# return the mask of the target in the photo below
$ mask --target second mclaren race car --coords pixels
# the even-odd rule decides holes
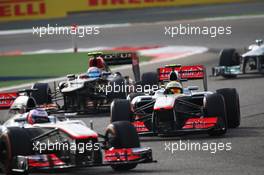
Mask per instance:
[[[229,88],[220,89],[215,92],[208,91],[207,88],[206,71],[204,66],[200,65],[191,66],[169,65],[158,69],[156,74],[158,79],[163,85],[160,89],[154,92],[146,94],[139,93],[129,95],[127,100],[116,100],[112,103],[111,110],[111,121],[130,121],[141,135],[172,135],[186,133],[207,133],[214,136],[224,135],[228,128],[237,128],[240,124],[240,113],[239,96],[236,90],[237,89]],[[186,81],[202,79],[204,86],[204,90],[199,91],[197,86],[190,86],[184,87]]]

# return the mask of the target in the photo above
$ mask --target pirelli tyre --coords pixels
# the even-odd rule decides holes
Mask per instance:
[[[231,88],[223,88],[225,89],[220,89],[216,91],[219,95],[220,93],[224,98],[226,108],[227,118],[227,123],[229,128],[235,128],[239,127],[241,118],[240,109],[239,95],[238,94],[236,90],[237,89]]]
[[[223,49],[220,53],[219,66],[223,66],[227,67],[232,66],[240,65],[240,60],[239,55],[236,51],[235,49]],[[225,78],[234,78],[237,76],[235,75],[221,75]]]
[[[27,155],[31,155],[33,151],[32,146],[31,138],[26,129],[15,127],[13,128],[8,128],[5,132],[1,134],[0,139],[0,164],[2,172],[6,175],[16,175],[20,174],[21,175],[25,175],[29,173],[27,172],[20,173],[18,172],[14,172],[12,171],[13,165],[13,159],[18,155],[25,156]]]
[[[224,135],[227,131],[227,124],[226,111],[225,102],[223,96],[217,93],[215,93],[206,96],[206,115],[209,117],[218,117],[218,120],[216,128],[213,128],[215,129],[209,131],[208,134],[211,136],[219,136]]]
[[[108,98],[113,100],[116,99],[126,99],[126,89],[124,89],[125,87],[125,79],[123,77],[119,76],[117,77],[112,80],[111,79],[110,86],[108,86],[108,90],[110,91],[107,96],[108,96]]]
[[[153,88],[151,87],[158,85],[159,81],[158,83],[158,76],[156,72],[145,72],[147,73],[143,73],[141,79],[141,85],[146,88]]]
[[[112,147],[117,149],[124,148],[136,148],[140,147],[140,143],[138,135],[135,128],[134,127],[130,122],[126,121],[117,121],[119,122],[114,122],[112,123],[107,127],[105,136],[106,138],[106,144],[108,147]],[[112,165],[111,167],[116,171],[125,171],[133,169],[138,165],[135,163],[131,163],[133,164],[128,164]]]
[[[35,100],[38,105],[48,104],[52,103],[51,92],[51,90],[48,83],[35,83],[32,87],[32,89],[37,89],[37,91],[34,91],[32,92],[32,96]]]
[[[132,121],[132,114],[130,106],[130,101],[125,99],[116,99],[111,103],[110,112],[110,120],[112,124],[112,122],[121,121]]]

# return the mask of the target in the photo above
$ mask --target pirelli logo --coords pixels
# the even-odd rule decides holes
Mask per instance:
[[[3,17],[15,17],[32,16],[36,16],[45,15],[46,13],[46,5],[45,0],[0,0],[0,18]]]

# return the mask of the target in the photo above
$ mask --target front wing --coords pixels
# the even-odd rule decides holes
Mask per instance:
[[[130,148],[114,149],[112,148],[104,151],[104,157],[102,162],[85,161],[80,164],[67,163],[62,160],[55,154],[32,155],[30,156],[18,156],[14,159],[13,164],[13,172],[26,172],[28,173],[33,172],[38,172],[48,170],[65,169],[74,168],[89,167],[104,166],[119,165],[132,164],[147,163],[151,163],[158,162],[153,160],[152,154],[152,150],[149,148]]]
[[[180,129],[176,129],[168,131],[166,131],[163,133],[162,134],[169,134],[167,135],[176,134],[190,133],[203,132],[207,132],[211,130],[216,130],[220,128],[218,128],[218,124],[220,121],[219,122],[218,117],[204,117],[199,118],[195,117],[197,118],[190,118],[186,120],[184,125]],[[136,122],[132,122],[132,123],[136,129],[139,135],[144,135],[148,136],[161,134],[161,133],[156,132],[151,129],[145,125],[143,121],[134,121]]]
[[[212,76],[223,76],[228,75],[226,76],[231,75],[239,75],[244,73],[241,71],[241,67],[240,65],[238,66],[223,66],[213,67],[212,70]]]

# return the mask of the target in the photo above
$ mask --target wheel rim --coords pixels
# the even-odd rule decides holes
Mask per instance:
[[[108,131],[106,134],[106,147],[110,147],[108,148],[114,147],[114,145],[115,135],[111,132]]]

